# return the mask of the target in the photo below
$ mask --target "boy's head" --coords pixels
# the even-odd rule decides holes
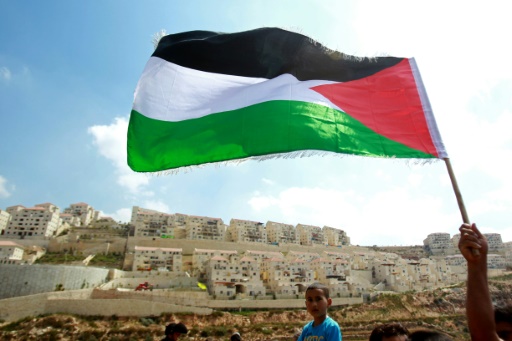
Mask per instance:
[[[319,289],[320,290],[324,293],[325,298],[328,299],[330,298],[329,289],[328,287],[320,283],[316,282],[308,286],[306,290],[306,297],[309,290]]]
[[[408,340],[409,332],[407,328],[402,325],[398,323],[391,323],[387,324],[377,325],[373,330],[370,336],[369,341],[404,341]]]
[[[168,339],[173,341],[177,341],[179,337],[183,334],[187,334],[188,333],[188,329],[187,328],[184,324],[180,322],[181,323],[171,323],[167,326],[165,330],[165,334]]]
[[[329,297],[329,290],[326,286],[319,283],[314,283],[307,288],[305,293],[306,303],[306,307],[309,314],[311,314],[314,319],[316,325],[324,321],[327,315],[327,308],[332,304],[332,300]]]
[[[448,335],[444,333],[438,331],[432,330],[417,330],[410,334],[410,336],[409,340],[414,341],[453,341],[453,339]]]
[[[512,341],[512,304],[508,304],[508,305],[495,308],[494,313],[496,327],[496,331],[499,337],[503,340],[508,341]]]

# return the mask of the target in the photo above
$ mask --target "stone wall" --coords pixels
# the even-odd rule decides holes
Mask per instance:
[[[44,314],[64,313],[82,315],[113,316],[158,316],[164,313],[192,313],[202,315],[207,315],[212,313],[214,309],[221,310],[260,309],[305,309],[305,299],[261,300],[210,300],[205,292],[195,292],[197,293],[162,290],[156,290],[152,292],[140,292],[115,290],[84,289],[80,290],[48,293],[4,299],[0,300],[0,320],[11,322],[24,318]],[[333,306],[357,304],[363,303],[363,297],[355,298],[333,298]]]
[[[368,250],[368,248],[355,246],[350,246],[336,247],[319,245],[311,246],[305,246],[294,244],[281,243],[280,245],[273,245],[260,243],[242,242],[237,243],[224,241],[204,240],[172,239],[167,239],[156,237],[129,237],[127,245],[127,252],[134,252],[135,246],[158,247],[179,248],[183,248],[183,255],[193,255],[194,248],[203,249],[228,250],[235,250],[239,252],[244,252],[247,250],[282,252],[286,253],[290,251],[321,253],[325,251],[351,253],[357,251],[363,252]]]
[[[92,288],[107,282],[109,273],[108,269],[78,266],[54,265],[0,265],[0,299],[49,292],[64,290],[72,290]]]
[[[158,316],[164,313],[192,313],[202,315],[212,314],[212,309],[202,307],[182,306],[169,302],[164,302],[160,300],[136,299],[92,299],[92,290],[79,290],[77,291],[47,293],[6,299],[0,300],[0,320],[11,322],[24,318],[44,314],[64,313],[82,315],[110,316],[114,315],[121,316]],[[151,295],[146,295],[146,298],[151,297]]]

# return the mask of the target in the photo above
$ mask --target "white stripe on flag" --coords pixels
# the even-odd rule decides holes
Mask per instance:
[[[342,110],[320,94],[310,88],[318,85],[338,83],[337,82],[321,80],[300,81],[290,74],[285,74],[273,79],[251,78],[204,72],[182,67],[157,57],[151,57],[144,70],[135,91],[133,109],[146,116],[155,119],[174,122],[201,117],[216,113],[238,109],[271,100],[288,100],[309,102],[340,110]]]

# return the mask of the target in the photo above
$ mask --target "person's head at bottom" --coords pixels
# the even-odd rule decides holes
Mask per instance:
[[[442,332],[433,330],[418,330],[411,333],[409,339],[411,341],[453,341],[453,339],[448,335]]]
[[[505,341],[512,341],[512,303],[504,306],[496,307],[494,311],[494,314],[496,326],[496,332],[501,339]]]
[[[408,339],[409,333],[408,329],[399,323],[387,323],[389,324],[384,324],[376,326],[373,330],[370,336],[369,341],[407,341]]]
[[[232,334],[230,338],[230,341],[242,341],[241,336],[239,332],[236,332]]]
[[[165,333],[167,340],[177,341],[179,337],[183,334],[187,334],[188,333],[188,329],[187,328],[184,324],[180,322],[181,323],[171,323],[166,327],[165,332]]]

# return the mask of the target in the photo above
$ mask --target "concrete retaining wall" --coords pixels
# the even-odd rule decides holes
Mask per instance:
[[[116,316],[158,316],[164,313],[193,313],[201,315],[211,314],[214,309],[221,310],[256,309],[305,309],[305,303],[303,299],[274,300],[210,300],[205,292],[194,293],[163,290],[159,290],[144,293],[131,291],[88,289],[81,290],[47,293],[0,300],[0,319],[9,322],[32,316],[44,314],[65,313],[81,315]],[[333,298],[333,306],[356,304],[362,303],[362,297],[356,298]]]
[[[55,265],[0,265],[0,299],[14,297],[29,295],[60,290],[75,290],[95,287],[106,282],[108,277],[109,269],[75,266]]]
[[[164,313],[193,313],[201,315],[212,314],[212,309],[200,307],[183,306],[167,302],[154,301],[143,299],[92,299],[92,290],[79,290],[77,291],[46,293],[0,300],[0,320],[9,322],[18,320],[24,318],[44,314],[65,313],[81,315],[118,316],[139,316],[141,317],[154,315],[158,316]]]

